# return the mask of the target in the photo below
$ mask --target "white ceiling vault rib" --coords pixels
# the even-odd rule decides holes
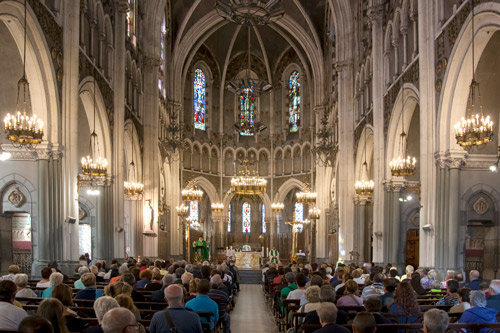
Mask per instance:
[[[257,38],[259,43],[260,48],[262,52],[267,73],[267,81],[270,83],[272,83],[272,76],[271,74],[269,62],[266,49],[265,48],[262,38],[257,28],[255,26],[253,27],[252,27]],[[250,36],[247,37],[250,38]]]
[[[189,11],[186,16],[182,22],[182,23],[177,34],[176,39],[174,46],[174,50],[176,50],[179,46],[182,40],[182,36],[184,35],[184,31],[186,28],[187,23],[190,21],[191,17],[197,8],[201,1],[195,1],[193,5],[190,7]]]
[[[308,25],[309,30],[310,30],[315,42],[316,48],[321,49],[321,45],[320,40],[317,34],[317,32],[312,23],[309,16],[299,1],[300,0],[293,0],[296,6],[299,10],[306,21]]]

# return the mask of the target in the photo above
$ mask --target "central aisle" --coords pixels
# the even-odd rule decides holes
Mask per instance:
[[[232,311],[230,316],[231,324],[231,329],[232,333],[249,332],[276,333],[277,329],[272,314],[265,300],[263,293],[262,286],[257,284],[241,284],[240,286],[241,290],[237,297],[237,302],[234,311]]]

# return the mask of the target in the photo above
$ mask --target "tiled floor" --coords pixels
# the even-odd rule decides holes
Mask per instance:
[[[275,333],[277,330],[272,314],[265,300],[261,285],[253,284],[240,284],[241,291],[237,297],[235,308],[231,313],[231,331],[234,333],[261,333]]]

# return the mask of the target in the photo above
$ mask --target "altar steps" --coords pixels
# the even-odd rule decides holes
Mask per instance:
[[[262,284],[262,271],[260,270],[250,270],[246,269],[244,270],[239,270],[240,284]]]

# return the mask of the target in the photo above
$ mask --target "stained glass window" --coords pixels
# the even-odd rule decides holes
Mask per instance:
[[[304,221],[303,220],[303,204],[301,203],[296,202],[295,205],[295,221],[300,222]],[[302,232],[303,228],[303,225],[298,225],[295,227],[295,231],[298,232]]]
[[[199,221],[199,213],[198,202],[194,201],[191,201],[190,204],[190,212],[189,217],[191,221]]]
[[[243,233],[250,233],[251,231],[251,207],[249,203],[248,202],[244,202],[242,206],[242,229]]]
[[[254,87],[252,81],[250,81],[250,88],[246,87],[245,89],[243,81],[240,84],[240,124],[241,128],[240,135],[245,136],[252,136],[255,123],[254,118],[255,114]]]
[[[206,101],[206,81],[204,72],[198,67],[195,72],[194,79],[194,84],[193,88],[194,94],[194,124],[195,128],[201,130],[205,130]]]
[[[227,228],[227,232],[231,232],[231,204],[229,204],[228,211],[228,217]]]
[[[299,72],[293,71],[289,78],[289,124],[290,132],[297,132],[300,124],[300,106],[301,102],[300,91],[300,83]]]
[[[131,40],[135,48],[136,42],[136,36],[135,38],[136,31],[135,26],[136,28],[136,0],[128,0],[128,4],[127,21],[127,36],[132,39]]]
[[[262,233],[266,233],[267,229],[266,230],[265,215],[265,207],[263,203],[262,205]]]
[[[164,13],[163,17],[160,34],[160,53],[161,63],[159,67],[158,84],[158,88],[164,97],[166,96],[165,77],[165,64],[166,58],[165,60],[166,54],[166,32],[167,34],[166,27],[166,17]]]

